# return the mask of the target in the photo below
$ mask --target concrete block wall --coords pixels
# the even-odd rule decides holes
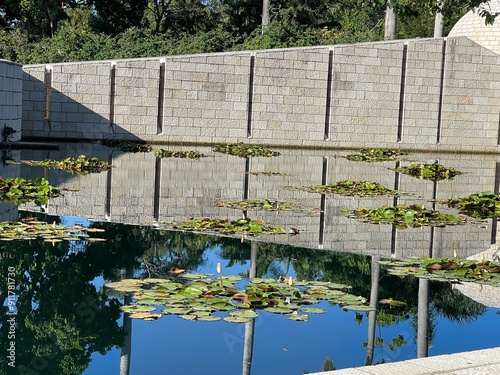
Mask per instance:
[[[4,140],[2,135],[5,125],[17,131],[8,139],[14,141],[18,140],[21,138],[22,100],[22,66],[5,60],[0,60],[0,141]]]
[[[160,141],[166,141],[211,143],[227,141],[234,142],[246,139],[249,114],[249,93],[251,53],[235,53],[233,54],[221,54],[166,58],[165,67],[165,83],[162,126],[161,133],[149,139]]]
[[[47,138],[136,139],[160,143],[201,143],[246,142],[279,146],[338,148],[386,147],[413,150],[498,152],[499,143],[500,65],[499,56],[464,37],[457,38],[397,41],[276,50],[75,63],[24,67],[26,74],[23,101],[23,132],[26,139],[37,137]],[[40,75],[44,70],[51,73],[42,79]],[[39,104],[42,97],[46,103],[44,110]]]
[[[83,64],[57,64],[46,67],[45,87],[49,89],[46,93],[47,106],[48,110],[43,131],[57,137],[77,139],[83,139],[87,138],[100,139],[111,133],[109,120],[110,104],[110,71],[109,64],[92,63]]]

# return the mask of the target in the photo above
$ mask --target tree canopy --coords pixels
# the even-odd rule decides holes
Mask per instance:
[[[387,7],[392,8],[398,18],[396,38],[433,37],[435,12],[442,12],[445,35],[462,15],[482,4],[481,0],[271,0],[262,3],[243,0],[125,0],[110,1],[99,0],[4,0],[0,5],[0,58],[26,64],[139,57],[239,50],[335,44],[382,40],[384,36],[384,18]],[[483,5],[476,11],[488,22],[493,22],[496,14]],[[269,23],[263,30],[262,25],[263,4],[268,4]]]

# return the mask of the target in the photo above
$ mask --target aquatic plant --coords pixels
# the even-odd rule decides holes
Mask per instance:
[[[38,178],[33,182],[29,180],[18,177],[16,178],[5,178],[0,177],[0,200],[17,205],[29,202],[33,202],[39,206],[46,204],[49,199],[57,197],[60,195],[62,190],[68,190],[66,189],[62,189],[49,185],[49,181],[43,178]]]
[[[99,142],[106,146],[118,149],[124,152],[129,152],[133,153],[142,152],[152,152],[152,147],[148,144],[144,142],[133,141],[117,140],[103,140]]]
[[[283,173],[279,172],[275,172],[257,171],[254,171],[252,172],[249,173],[256,176],[262,175],[269,176],[291,176],[291,174]]]
[[[407,153],[395,150],[376,148],[378,149],[361,149],[358,154],[351,154],[344,156],[339,156],[347,159],[351,161],[360,161],[372,163],[372,162],[395,161],[401,160],[399,156],[407,155]]]
[[[406,167],[402,167],[396,168],[394,170],[420,179],[424,179],[434,181],[439,181],[447,179],[450,180],[457,176],[463,173],[453,168],[447,168],[440,164],[436,162],[431,164],[412,164]]]
[[[10,142],[12,141],[12,137],[17,131],[13,128],[10,126],[6,124],[4,124],[4,126],[2,130],[2,142]]]
[[[184,270],[175,270],[170,279],[129,279],[105,284],[106,288],[119,292],[132,294],[133,304],[123,306],[122,310],[133,318],[153,320],[165,315],[176,315],[186,320],[209,321],[223,320],[233,323],[244,323],[258,316],[257,311],[261,310],[272,313],[286,315],[290,320],[301,321],[308,321],[308,314],[326,313],[324,309],[309,307],[323,300],[333,304],[338,304],[347,310],[366,311],[374,309],[366,305],[366,299],[348,293],[350,286],[335,283],[310,281],[298,282],[289,277],[281,277],[277,280],[256,278],[251,280],[242,289],[235,286],[243,280],[241,276],[222,276],[219,271],[217,277],[209,278],[214,275],[179,272]],[[159,306],[163,307],[160,314],[156,312]]]
[[[59,242],[64,240],[71,241],[87,240],[91,242],[94,241],[101,241],[104,239],[96,238],[90,238],[88,233],[93,232],[104,232],[104,230],[95,228],[86,228],[78,225],[68,226],[56,224],[55,222],[49,223],[43,221],[39,221],[32,217],[28,217],[17,221],[10,221],[0,222],[0,240],[4,241],[21,240],[32,240],[40,238],[47,242]]]
[[[438,281],[444,281],[453,282],[464,281],[488,284],[500,285],[500,264],[489,260],[472,260],[457,258],[439,258],[417,257],[411,257],[400,260],[381,260],[380,263],[387,267],[387,271],[391,274],[401,276],[413,275],[417,277],[425,278]]]
[[[224,207],[236,209],[247,210],[303,210],[302,204],[298,202],[291,202],[272,200],[268,199],[260,200],[252,200],[248,199],[246,200],[219,200],[215,202],[215,207]]]
[[[359,219],[364,222],[379,224],[385,223],[393,224],[398,228],[418,227],[427,226],[440,226],[464,224],[466,221],[465,217],[457,217],[451,214],[443,214],[438,211],[425,209],[423,205],[414,204],[409,206],[404,205],[390,206],[386,206],[379,208],[367,209],[369,208],[358,208],[349,212],[349,217]]]
[[[216,218],[212,219],[208,218],[192,218],[183,222],[167,223],[167,226],[172,229],[179,229],[187,231],[208,232],[215,232],[223,234],[240,234],[253,236],[257,236],[261,234],[284,234],[288,232],[285,229],[280,227],[273,227],[263,220],[252,220],[248,218],[243,218],[236,220],[222,219]]]
[[[457,208],[460,213],[477,219],[484,219],[496,217],[500,217],[500,196],[496,194],[486,191],[459,198],[456,198],[444,200],[436,200],[437,203],[448,205],[450,207]]]
[[[324,185],[318,185],[299,188],[303,190],[314,193],[327,194],[336,194],[348,196],[356,195],[363,196],[373,196],[388,195],[392,196],[405,195],[411,194],[389,189],[378,183],[373,181],[360,181],[343,180]]]
[[[178,158],[195,159],[199,159],[203,157],[208,157],[208,155],[201,154],[200,152],[196,151],[172,151],[161,149],[156,149],[153,151],[155,156],[159,158]]]
[[[84,155],[79,155],[77,158],[73,157],[69,157],[59,161],[55,160],[47,159],[41,161],[29,160],[21,160],[21,163],[32,166],[36,166],[63,170],[81,175],[85,175],[91,173],[99,173],[107,170],[111,167],[107,163],[96,157],[89,158]]]
[[[253,145],[241,143],[235,144],[223,144],[215,145],[213,149],[214,152],[218,152],[240,157],[246,158],[253,157],[268,157],[279,156],[280,154],[279,152],[271,150],[262,146],[257,145]]]

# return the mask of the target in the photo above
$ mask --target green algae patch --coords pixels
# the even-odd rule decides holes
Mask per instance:
[[[343,156],[339,156],[347,159],[351,161],[366,162],[370,163],[375,162],[393,161],[397,161],[401,160],[401,156],[407,155],[407,153],[395,150],[376,148],[378,149],[362,149],[356,154],[350,154]]]
[[[187,231],[206,232],[214,232],[224,234],[237,234],[253,236],[257,236],[261,234],[283,234],[288,233],[283,227],[274,227],[262,220],[252,220],[248,218],[244,218],[236,220],[222,219],[216,218],[212,219],[208,218],[194,218],[181,222],[168,223],[167,226],[172,229],[178,229]]]
[[[349,217],[360,220],[364,222],[376,224],[393,224],[400,229],[412,227],[433,226],[443,226],[465,224],[467,218],[450,214],[445,214],[435,210],[425,209],[423,205],[414,205],[408,206],[404,205],[390,206],[386,206],[379,208],[367,209],[369,208],[358,208],[349,212]]]
[[[412,193],[401,192],[389,189],[378,183],[373,181],[361,181],[343,180],[324,185],[307,186],[299,189],[302,190],[313,193],[328,194],[335,194],[347,196],[352,196],[356,195],[361,196],[379,196],[386,195],[390,196],[409,195]]]
[[[452,180],[456,176],[463,173],[453,168],[447,168],[442,165],[438,163],[433,163],[431,164],[412,164],[406,167],[401,167],[393,169],[398,172],[412,176],[419,179],[432,180],[430,181]]]
[[[209,157],[209,155],[205,155],[197,151],[173,151],[162,149],[155,149],[153,152],[156,157],[159,158],[177,158],[190,159],[197,160],[201,158]]]
[[[238,287],[243,279],[238,276],[219,276],[212,278],[205,274],[199,274],[199,277],[186,277],[185,273],[176,273],[167,279],[129,279],[105,284],[106,290],[124,293],[132,296],[132,303],[121,307],[122,311],[129,314],[131,318],[154,320],[158,317],[156,310],[161,310],[161,316],[174,315],[189,321],[217,321],[221,320],[232,323],[245,323],[259,316],[259,311],[282,315],[291,320],[300,321],[308,321],[308,314],[321,314],[327,312],[323,309],[307,307],[312,304],[326,301],[333,305],[346,306],[346,309],[361,311],[374,310],[367,303],[365,298],[349,294],[350,286],[326,282],[305,281],[298,283],[291,278],[281,277],[277,280],[271,279],[254,279],[243,286]]]
[[[219,200],[215,202],[215,207],[222,207],[245,210],[293,210],[297,211],[298,210],[302,211],[303,207],[301,203],[297,202],[290,202],[274,200],[267,199],[261,200],[252,200],[249,199],[245,200]]]
[[[17,205],[32,202],[39,206],[46,204],[51,199],[60,196],[62,190],[68,190],[66,189],[61,189],[50,185],[48,180],[42,178],[38,178],[34,181],[21,178],[4,178],[0,177],[0,200],[7,203],[11,203]]]
[[[54,222],[51,224],[46,222],[34,220],[33,218],[26,218],[19,221],[8,221],[0,223],[0,240],[4,241],[19,240],[29,240],[42,239],[47,242],[55,243],[65,240],[70,241],[87,240],[92,242],[92,239],[88,233],[91,229],[95,229],[94,232],[101,232],[105,230],[94,228],[87,228],[76,225],[71,226],[59,225]]]
[[[437,203],[444,204],[450,207],[458,209],[459,213],[478,219],[484,219],[496,217],[500,217],[500,196],[496,194],[486,191],[459,198],[444,200],[436,200]]]
[[[475,282],[481,284],[491,284],[496,286],[500,286],[500,263],[487,260],[472,260],[457,258],[445,258],[411,257],[400,260],[381,260],[380,263],[387,268],[388,273],[399,276],[405,276],[412,275],[417,277],[440,281],[457,282],[461,281],[466,282]]]
[[[257,157],[273,157],[281,155],[279,152],[271,150],[265,147],[257,145],[253,145],[241,143],[235,144],[223,144],[215,145],[213,149],[214,152],[224,153],[227,154],[244,158]]]
[[[31,160],[21,160],[21,163],[31,166],[45,167],[46,168],[64,170],[71,173],[75,173],[81,175],[85,175],[91,173],[98,173],[109,170],[111,168],[107,163],[96,157],[89,158],[84,155],[80,155],[77,157],[69,157],[62,160],[55,160],[47,159],[39,161]]]

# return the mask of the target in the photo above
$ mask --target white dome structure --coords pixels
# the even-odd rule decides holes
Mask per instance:
[[[496,53],[500,54],[500,15],[493,25],[486,25],[484,18],[480,16],[478,10],[474,11],[470,11],[459,20],[454,26],[448,35],[450,37],[466,36],[467,37],[476,43]],[[500,0],[493,0],[484,3],[478,8],[479,10],[484,9],[492,13],[500,12]]]

